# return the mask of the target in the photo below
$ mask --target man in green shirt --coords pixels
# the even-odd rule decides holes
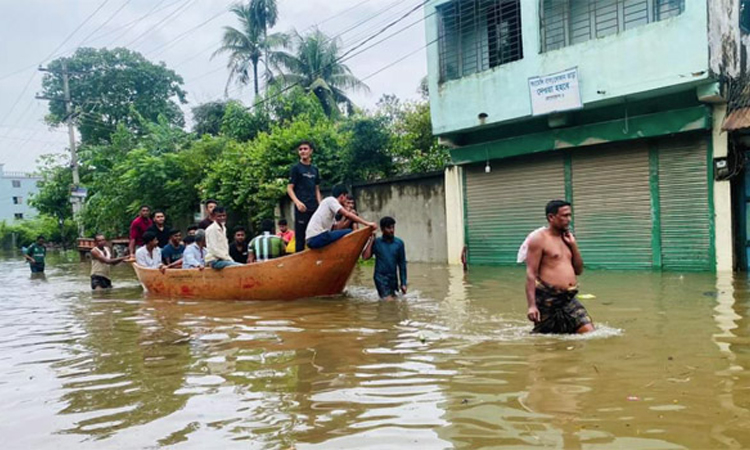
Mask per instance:
[[[254,238],[250,243],[248,247],[248,263],[265,261],[285,255],[285,249],[286,245],[282,238],[274,235],[274,221],[269,219],[264,219],[261,224],[262,234]]]
[[[31,271],[33,273],[43,273],[45,266],[46,249],[44,246],[45,239],[43,235],[37,236],[37,241],[28,247],[23,257],[29,262]]]

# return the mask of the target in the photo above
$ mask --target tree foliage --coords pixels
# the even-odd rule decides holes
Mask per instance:
[[[266,59],[273,60],[276,54],[275,49],[288,45],[289,39],[287,35],[283,33],[268,34],[267,32],[276,22],[278,14],[275,0],[253,0],[248,4],[238,4],[231,7],[230,11],[235,15],[239,22],[239,28],[225,26],[220,48],[215,51],[212,57],[222,54],[228,54],[227,68],[229,72],[225,93],[234,80],[240,85],[247,85],[252,78],[255,96],[259,95],[259,68],[261,61],[268,67],[269,63]]]
[[[163,116],[171,125],[182,126],[185,120],[178,104],[185,103],[186,92],[182,90],[183,79],[163,64],[152,63],[136,52],[124,48],[106,49],[79,48],[73,56],[56,59],[50,62],[42,83],[44,95],[50,98],[47,120],[52,126],[64,123],[67,116],[65,108],[62,75],[62,66],[65,61],[69,72],[69,84],[78,126],[84,144],[106,142],[119,124],[133,130],[138,130],[143,118],[150,122],[156,122],[159,116]]]
[[[349,97],[349,92],[369,92],[369,87],[353,75],[349,67],[341,62],[342,50],[340,39],[327,37],[320,29],[316,29],[304,36],[295,32],[291,39],[294,51],[290,53],[281,51],[277,54],[274,61],[279,74],[277,81],[282,87],[299,86],[309,92],[314,93],[322,105],[327,115],[335,117],[340,114],[339,105],[344,105],[347,112],[353,113],[355,108],[353,102]]]

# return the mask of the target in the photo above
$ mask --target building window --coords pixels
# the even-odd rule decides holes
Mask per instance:
[[[750,33],[750,0],[740,0],[740,26],[741,30],[745,33]]]
[[[456,0],[438,7],[439,29],[440,80],[445,81],[459,78],[523,58],[522,41],[520,0]]]
[[[14,216],[15,219],[18,220],[23,220],[23,213],[15,213]]]
[[[13,197],[12,198],[13,204],[19,205],[23,203],[23,198],[19,196],[15,196]]]
[[[650,23],[668,19],[683,13],[685,6],[685,0],[542,0],[541,32],[543,52],[550,51],[594,39],[611,35]]]
[[[21,186],[21,181],[19,180],[12,180],[12,187],[15,188],[20,188]]]

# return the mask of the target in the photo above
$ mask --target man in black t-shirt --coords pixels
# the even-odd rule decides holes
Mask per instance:
[[[312,164],[311,160],[314,149],[313,144],[308,141],[300,141],[297,149],[301,161],[291,168],[290,180],[287,191],[289,196],[295,205],[295,227],[296,253],[304,250],[306,229],[310,219],[321,201],[321,195],[319,187],[320,179],[318,168]]]
[[[169,243],[171,230],[166,225],[166,217],[164,211],[157,211],[154,213],[153,224],[148,229],[147,231],[152,231],[156,236],[158,240],[158,244],[159,248],[163,248]]]
[[[234,241],[229,244],[229,254],[234,261],[239,263],[246,264],[248,259],[248,245],[246,241],[246,232],[244,227],[238,226],[234,228]]]

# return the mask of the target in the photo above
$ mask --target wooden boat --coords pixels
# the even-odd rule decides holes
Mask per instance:
[[[268,261],[216,270],[209,268],[203,270],[195,269],[170,269],[163,273],[156,269],[151,269],[132,264],[138,278],[145,291],[153,295],[172,298],[223,300],[290,300],[309,297],[337,295],[342,292],[371,233],[369,227],[356,231],[321,249],[312,249]]]

